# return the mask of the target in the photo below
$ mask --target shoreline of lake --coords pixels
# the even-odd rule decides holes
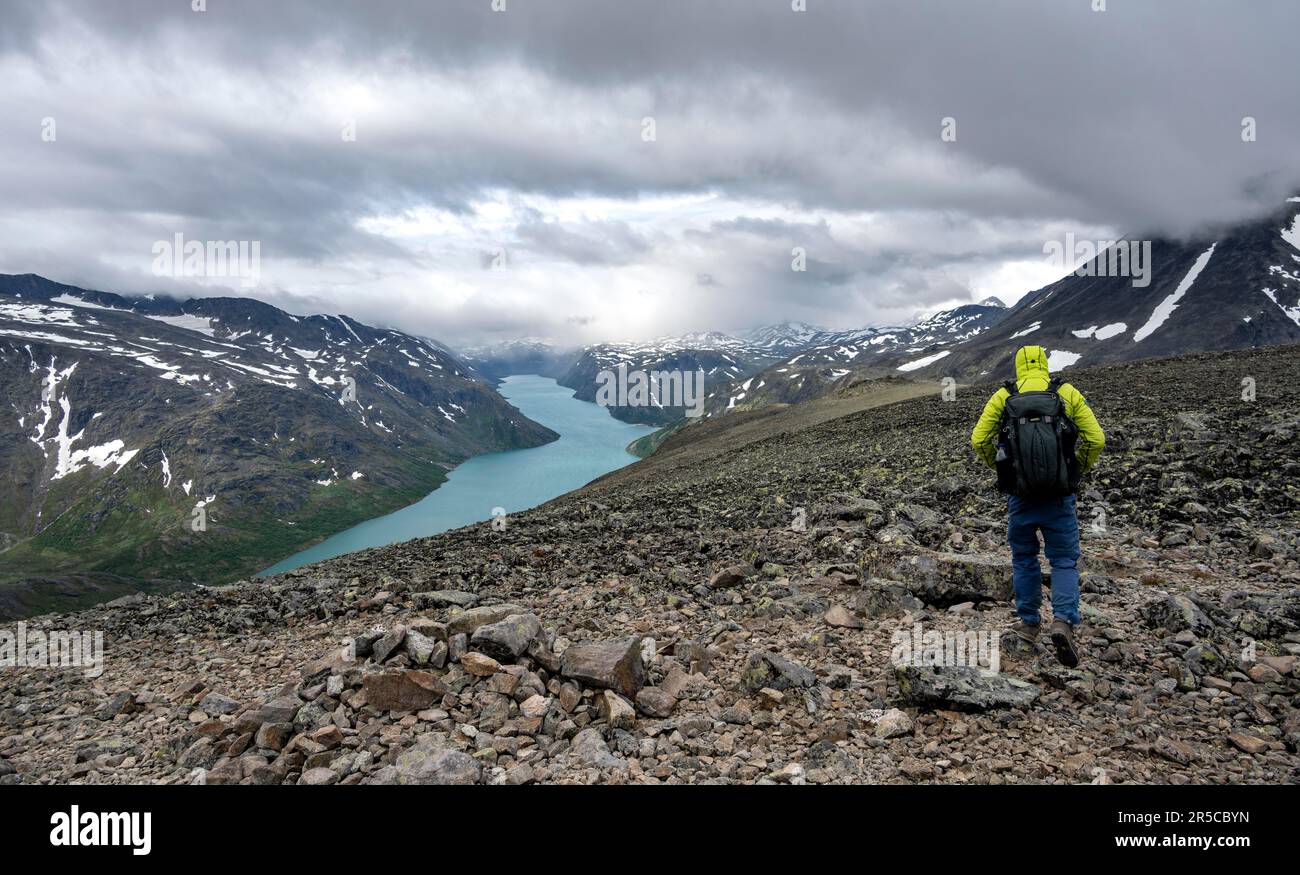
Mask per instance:
[[[560,434],[558,439],[542,446],[477,455],[452,468],[444,482],[420,500],[396,511],[358,523],[282,560],[257,573],[256,577],[265,577],[352,552],[428,536],[538,506],[638,460],[626,449],[633,441],[654,431],[652,427],[627,424],[612,418],[604,408],[572,397],[572,390],[559,385],[554,379],[535,375],[512,375],[499,381],[498,390],[520,413]]]

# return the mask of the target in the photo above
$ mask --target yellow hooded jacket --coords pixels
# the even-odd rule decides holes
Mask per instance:
[[[1079,435],[1076,450],[1082,472],[1089,470],[1101,454],[1105,443],[1104,432],[1082,394],[1069,383],[1059,385],[1058,393],[1063,401],[1068,415],[1078,428]],[[996,447],[1000,419],[1009,393],[1003,386],[988,401],[971,435],[971,442],[978,456],[988,467],[995,467]],[[1025,346],[1016,351],[1015,360],[1018,390],[1023,392],[1047,390],[1050,380],[1046,351],[1041,346]]]

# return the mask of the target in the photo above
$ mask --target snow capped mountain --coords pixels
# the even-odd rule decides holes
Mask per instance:
[[[950,376],[964,383],[1010,378],[1014,349],[1028,343],[1045,346],[1054,372],[1078,366],[1179,354],[1300,342],[1300,198],[1293,198],[1275,215],[1194,241],[1150,240],[1149,277],[1138,275],[1136,259],[1121,260],[1115,248],[1102,247],[1088,265],[1026,296],[1010,309],[996,296],[934,315],[911,326],[817,335],[806,348],[754,375],[746,375],[714,390],[709,399],[709,413],[766,404],[800,402],[864,379],[889,376],[928,381]],[[1123,275],[1114,275],[1127,262],[1131,268]],[[1121,241],[1129,247],[1142,241]]]
[[[749,375],[715,387],[709,393],[708,408],[710,412],[775,403],[797,403],[820,395],[865,369],[878,369],[882,362],[968,341],[991,329],[1005,316],[1006,307],[971,304],[938,313],[909,326],[876,326],[841,332],[824,331],[814,335],[802,349],[768,366],[749,380]]]
[[[915,374],[924,379],[950,374],[963,381],[1010,377],[1011,352],[1019,345],[1032,342],[1049,350],[1049,364],[1055,369],[1178,354],[1300,342],[1300,199],[1292,199],[1273,216],[1190,241],[1151,240],[1149,278],[1112,274],[1121,263],[1115,249],[1104,250],[1082,269],[1024,297],[996,326],[956,348],[949,358],[920,367]]]
[[[585,347],[557,382],[575,390],[575,398],[594,402],[600,373],[624,368],[629,372],[639,371],[652,372],[656,371],[705,372],[705,386],[741,379],[778,358],[780,354],[748,340],[717,332],[697,332],[648,342],[604,343]],[[681,408],[663,407],[653,403],[649,406],[611,406],[610,411],[615,417],[628,422],[662,425],[682,419]]]
[[[249,298],[127,298],[24,276],[0,276],[0,380],[5,400],[0,416],[0,459],[11,476],[0,506],[0,541],[8,573],[54,573],[75,554],[78,566],[141,577],[185,578],[191,563],[204,565],[207,580],[254,571],[335,530],[418,498],[438,484],[447,466],[481,452],[542,443],[555,435],[524,417],[440,344],[338,315],[295,316]],[[199,515],[212,522],[204,532],[189,526]]]
[[[743,337],[758,348],[774,352],[793,352],[807,347],[818,336],[826,333],[825,329],[798,321],[785,321],[772,325],[764,326],[744,332]]]

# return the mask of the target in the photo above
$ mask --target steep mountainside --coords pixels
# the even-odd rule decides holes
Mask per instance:
[[[253,299],[140,299],[84,290],[28,275],[0,277],[0,383],[5,401],[0,416],[0,497],[1,581],[40,575],[57,582],[27,589],[29,608],[47,607],[40,592],[58,592],[58,604],[67,604],[69,574],[84,576],[96,598],[113,594],[117,578],[220,581],[256,570],[334,531],[416,500],[442,482],[447,468],[479,452],[541,444],[556,435],[526,418],[437,343],[361,324],[345,316],[296,317]]]
[[[1145,285],[1132,260],[1125,275],[1114,246],[1103,250],[1079,276],[1077,271],[1028,295],[1008,310],[996,298],[954,309],[907,328],[871,328],[815,339],[807,348],[757,374],[744,376],[710,394],[709,412],[808,400],[862,380],[892,375],[934,383],[947,376],[964,383],[1012,377],[1011,351],[1028,342],[1047,348],[1053,370],[1206,351],[1300,343],[1300,198],[1292,198],[1278,213],[1263,220],[1223,230],[1194,241],[1150,240],[1149,281]]]
[[[1243,348],[1300,342],[1300,198],[1294,198],[1275,216],[1192,241],[1152,240],[1150,282],[1146,287],[1134,286],[1132,276],[1068,276],[1023,298],[995,328],[950,351],[951,355],[925,362],[938,352],[928,349],[906,364],[922,379],[954,374],[961,381],[996,375],[1009,376],[1009,350],[1018,344],[1035,343],[1048,349],[1054,369],[1204,351]],[[1096,275],[1110,269],[1110,252],[1094,258],[1091,269]]]
[[[964,387],[947,403],[935,393],[826,420],[824,403],[734,414],[704,423],[706,433],[497,526],[488,523],[343,557],[262,580],[39,620],[33,629],[105,629],[105,671],[18,672],[0,687],[0,782],[407,783],[1296,783],[1300,765],[1300,345],[1085,368],[1076,373],[1108,433],[1107,448],[1079,500],[1083,536],[1081,665],[1065,669],[1045,642],[1026,649],[1003,637],[997,665],[916,664],[899,651],[899,636],[982,636],[990,650],[1012,619],[1004,501],[967,446],[969,430],[994,384]],[[1239,374],[1257,377],[1257,400],[1242,401]]]

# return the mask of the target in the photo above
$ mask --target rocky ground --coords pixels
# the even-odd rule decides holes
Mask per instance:
[[[999,671],[897,663],[896,633],[1000,631],[1012,621],[1003,503],[968,448],[968,431],[992,387],[961,388],[953,402],[931,395],[798,428],[797,422],[729,442],[724,431],[680,454],[668,451],[528,513],[397,546],[354,554],[274,578],[31,621],[32,628],[104,630],[107,660],[103,674],[4,669],[0,701],[0,783],[867,783],[1294,783],[1300,780],[1300,451],[1300,347],[1114,365],[1071,373],[1108,431],[1108,451],[1079,499],[1085,552],[1081,666],[1064,669],[1046,646],[1020,651],[1003,639]],[[1257,400],[1242,401],[1242,378],[1253,377]]]

